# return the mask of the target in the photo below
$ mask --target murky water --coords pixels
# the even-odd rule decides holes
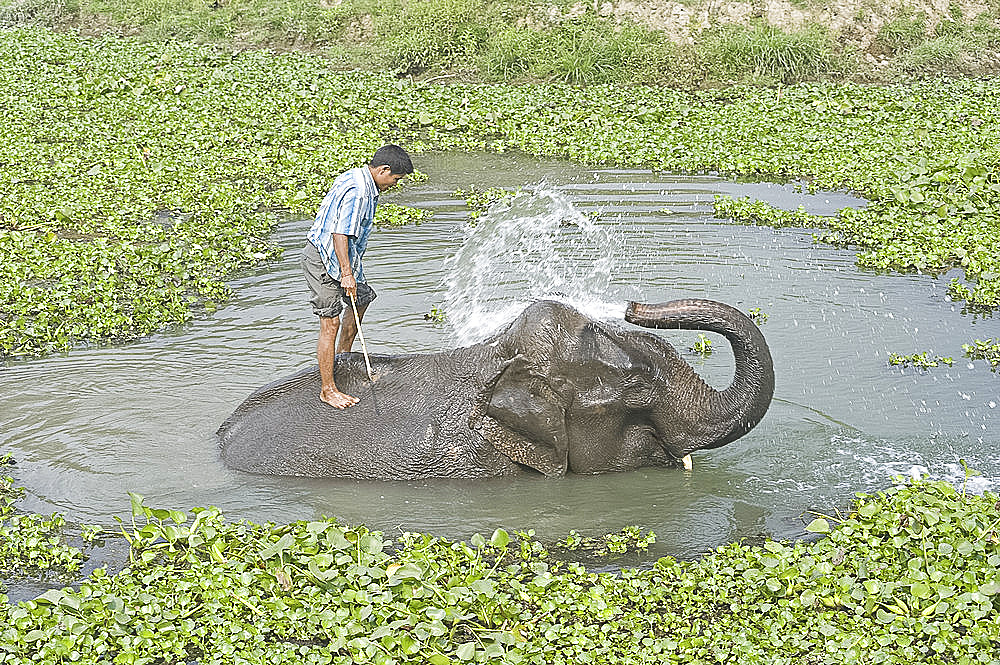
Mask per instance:
[[[213,315],[128,345],[77,351],[67,356],[14,364],[0,369],[0,450],[15,454],[18,482],[29,488],[25,509],[65,512],[73,521],[107,523],[128,512],[128,490],[144,494],[148,505],[167,507],[220,506],[232,517],[283,521],[327,515],[394,533],[419,530],[457,538],[503,526],[558,538],[573,529],[592,536],[633,524],[657,532],[653,555],[692,556],[730,540],[764,533],[781,538],[800,536],[803,511],[845,504],[855,492],[884,488],[896,474],[921,473],[961,481],[960,457],[984,474],[973,487],[995,489],[1000,478],[999,376],[961,359],[961,342],[1000,335],[1000,321],[965,317],[944,299],[947,280],[921,276],[878,276],[856,271],[852,253],[814,244],[808,231],[730,226],[711,217],[712,194],[752,195],[786,207],[825,213],[861,202],[845,194],[803,195],[792,186],[731,183],[714,177],[678,177],[642,171],[603,170],[513,156],[439,155],[416,160],[431,179],[385,196],[385,200],[433,209],[434,220],[414,228],[380,230],[372,237],[365,270],[380,295],[365,321],[366,340],[372,352],[431,352],[477,338],[516,314],[530,299],[556,293],[595,316],[620,319],[626,299],[657,301],[690,296],[722,300],[745,310],[758,307],[770,316],[762,328],[774,354],[777,378],[774,403],[764,421],[745,438],[718,450],[694,454],[694,472],[654,469],[592,477],[377,483],[246,475],[223,468],[212,435],[220,423],[254,388],[314,363],[316,327],[296,261],[309,221],[284,223],[276,238],[288,251],[282,261],[232,282],[232,301]],[[465,204],[451,193],[471,186],[525,188],[507,212],[498,212],[468,231]],[[890,352],[926,351],[956,357],[956,366],[924,373],[887,367]],[[686,357],[714,385],[728,384],[732,369],[729,348],[719,336],[711,358]],[[661,334],[683,350],[698,338],[691,330]],[[424,316],[439,305],[449,311],[450,325],[434,323]]]

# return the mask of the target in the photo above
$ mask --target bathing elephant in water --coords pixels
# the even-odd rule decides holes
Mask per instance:
[[[336,363],[336,385],[361,399],[359,404],[341,411],[319,401],[320,376],[317,366],[260,388],[246,399],[217,431],[224,461],[231,468],[263,474],[370,479],[413,479],[433,477],[485,477],[537,472],[550,476],[630,470],[641,467],[676,465],[693,451],[722,446],[748,433],[763,417],[773,396],[774,376],[771,355],[761,332],[740,310],[711,300],[685,299],[653,305],[629,303],[625,320],[648,328],[678,328],[712,331],[727,336],[735,355],[735,376],[730,386],[720,392],[707,385],[667,342],[652,334],[597,322],[564,304],[547,300],[533,304],[499,334],[478,344],[441,353],[386,356],[371,355],[374,378],[370,383],[361,353],[340,354]]]

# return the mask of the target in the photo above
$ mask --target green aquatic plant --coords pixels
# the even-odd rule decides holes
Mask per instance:
[[[781,209],[764,202],[746,197],[735,199],[726,195],[715,195],[713,206],[714,213],[717,217],[732,219],[735,223],[776,227],[819,228],[826,225],[823,219],[816,215],[808,213],[801,206],[792,211]]]
[[[213,507],[188,512],[148,508],[140,496],[133,496],[133,524],[123,529],[131,542],[131,562],[116,575],[99,568],[76,586],[53,589],[18,605],[0,602],[0,661],[41,663],[90,662],[148,663],[205,661],[302,663],[619,662],[656,663],[799,662],[805,654],[820,654],[824,663],[861,662],[874,656],[884,664],[989,662],[1000,635],[1000,580],[999,495],[961,492],[949,483],[897,479],[896,485],[874,494],[860,494],[848,512],[815,520],[807,530],[824,536],[820,540],[726,545],[692,562],[663,557],[646,569],[597,572],[554,556],[528,533],[495,532],[455,542],[425,534],[402,533],[394,542],[379,533],[325,519],[268,525],[228,521]],[[637,530],[626,539],[640,543],[650,538]]]
[[[645,533],[637,526],[630,525],[622,528],[619,532],[606,534],[600,537],[589,537],[581,535],[577,530],[571,530],[567,537],[556,542],[551,549],[555,551],[576,552],[586,552],[595,556],[602,557],[633,552],[644,552],[657,541],[655,534],[651,531]]]
[[[635,526],[625,526],[619,532],[605,535],[603,539],[608,552],[619,554],[635,551],[646,551],[650,545],[656,542],[655,534],[651,531],[643,533],[639,527]]]
[[[962,348],[966,356],[972,360],[985,360],[989,363],[992,370],[995,371],[1000,367],[1000,339],[995,339],[991,338],[984,341],[976,339],[970,344],[963,344]]]
[[[769,317],[769,315],[758,307],[752,308],[748,311],[748,313],[751,319],[756,325],[760,326],[766,323]]]
[[[59,514],[43,515],[19,512],[14,505],[24,494],[23,488],[16,487],[12,476],[8,474],[13,461],[8,453],[0,458],[0,579],[28,574],[33,571],[55,569],[64,572],[78,571],[83,561],[83,554],[80,549],[70,544],[64,532],[65,518]]]
[[[474,221],[492,207],[499,204],[508,204],[510,200],[520,193],[520,188],[513,190],[497,187],[490,187],[483,190],[477,190],[474,186],[467,190],[457,189],[452,196],[463,199],[470,210],[469,215],[470,219]]]
[[[446,322],[447,314],[441,305],[434,305],[431,309],[429,313],[425,314],[424,318],[438,324]]]
[[[937,355],[930,355],[929,352],[920,352],[907,355],[903,355],[891,352],[888,359],[888,364],[892,366],[912,366],[921,369],[927,369],[941,365],[953,366],[954,361],[953,357],[945,357]]]
[[[379,204],[377,209],[375,222],[377,226],[393,227],[404,226],[411,224],[418,225],[423,222],[429,220],[432,216],[432,211],[389,203]]]
[[[714,350],[710,339],[703,334],[699,333],[697,342],[696,340],[689,349],[704,358],[706,358],[712,354]]]

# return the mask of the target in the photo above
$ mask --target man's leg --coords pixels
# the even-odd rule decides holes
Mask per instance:
[[[358,402],[358,398],[339,391],[334,380],[334,370],[337,336],[341,326],[339,318],[335,317],[319,317],[320,323],[320,330],[317,348],[317,358],[320,370],[322,384],[320,398],[323,402],[340,409],[352,406]]]
[[[354,311],[353,307],[346,307],[341,328],[339,337],[337,341],[337,353],[342,353],[351,351],[355,339],[358,331],[358,324],[354,316]],[[358,320],[363,320],[367,305],[357,307]]]

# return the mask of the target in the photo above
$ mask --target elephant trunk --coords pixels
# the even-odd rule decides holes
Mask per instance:
[[[772,357],[764,337],[756,325],[738,309],[719,302],[700,299],[684,299],[655,304],[629,303],[625,317],[626,321],[648,328],[705,330],[724,335],[732,346],[735,359],[735,374],[731,385],[723,391],[714,391],[709,400],[707,416],[713,431],[709,439],[701,443],[697,448],[715,448],[736,440],[748,432],[762,419],[770,404],[774,388],[774,373]]]

